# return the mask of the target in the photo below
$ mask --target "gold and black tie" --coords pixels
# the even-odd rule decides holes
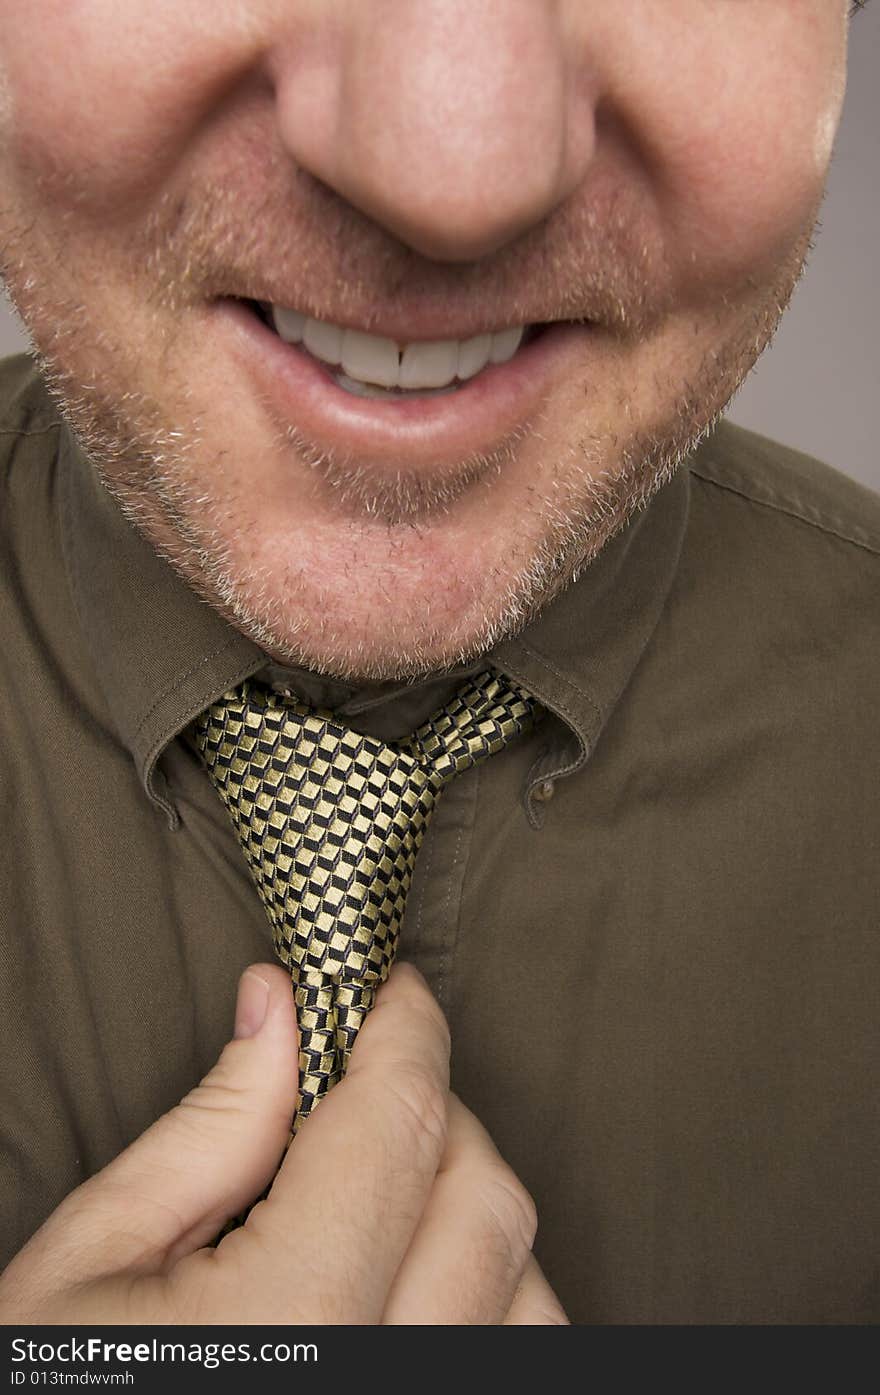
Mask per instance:
[[[205,765],[231,817],[273,929],[275,950],[292,975],[300,1032],[299,1093],[294,1127],[303,1121],[317,1102],[345,1071],[354,1040],[393,961],[415,859],[437,799],[448,781],[530,729],[544,712],[533,697],[490,669],[466,683],[453,700],[404,741],[388,744],[345,728],[329,711],[315,710],[250,681],[223,696],[197,718],[192,731]]]

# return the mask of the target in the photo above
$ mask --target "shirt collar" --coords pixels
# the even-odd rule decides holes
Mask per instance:
[[[68,571],[85,641],[121,740],[131,753],[147,793],[175,825],[178,816],[158,762],[163,751],[209,703],[268,665],[265,654],[197,596],[122,515],[68,427],[61,430],[60,467]],[[518,636],[497,646],[478,666],[494,666],[529,690],[559,720],[547,723],[540,756],[529,775],[525,801],[534,823],[541,822],[530,796],[543,781],[573,773],[589,757],[653,634],[676,572],[688,514],[689,475],[683,469],[602,550],[598,558]],[[383,694],[350,698],[355,709],[394,697],[394,684]]]

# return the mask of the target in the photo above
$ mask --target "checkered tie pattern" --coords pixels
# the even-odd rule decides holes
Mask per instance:
[[[345,1071],[356,1036],[393,961],[415,860],[436,802],[447,782],[529,730],[544,713],[534,697],[490,668],[466,683],[453,700],[404,741],[388,744],[345,728],[330,711],[316,710],[249,680],[226,694],[202,713],[192,727],[195,743],[235,827],[273,931],[276,952],[291,973],[300,1031],[299,1089],[294,1130]]]

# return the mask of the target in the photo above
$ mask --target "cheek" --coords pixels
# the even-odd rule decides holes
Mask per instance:
[[[205,4],[191,0],[155,0],[142,4],[98,0],[3,0],[0,20],[0,118],[4,115],[3,88],[10,94],[3,124],[6,167],[31,187],[37,174],[55,201],[107,212],[146,197],[178,162],[208,116],[252,63],[258,36],[248,36],[242,6],[219,5],[207,24]]]
[[[828,0],[740,0],[717,8],[718,25],[685,23],[664,35],[665,60],[646,72],[641,104],[655,113],[653,128],[646,125],[646,158],[653,161],[655,195],[670,233],[670,254],[699,268],[713,282],[760,277],[776,265],[814,217],[824,184],[843,99],[845,63],[845,6]]]

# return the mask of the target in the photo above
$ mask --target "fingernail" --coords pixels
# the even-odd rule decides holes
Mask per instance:
[[[239,985],[236,1004],[234,1038],[239,1039],[251,1037],[259,1031],[266,1017],[269,993],[269,985],[259,974],[251,970],[246,970],[242,976]]]

